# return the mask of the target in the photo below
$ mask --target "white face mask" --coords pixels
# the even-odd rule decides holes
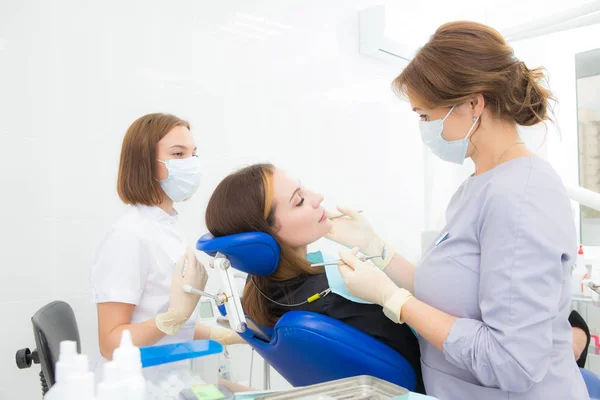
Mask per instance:
[[[164,161],[157,160],[164,163],[168,172],[168,177],[160,182],[162,188],[169,198],[175,202],[180,202],[192,196],[197,190],[200,185],[201,175],[201,168],[199,160],[196,155],[182,159],[172,159]]]
[[[423,142],[432,149],[432,152],[442,160],[462,165],[466,157],[469,141],[468,139],[478,121],[479,117],[475,117],[473,124],[464,139],[447,142],[442,135],[444,122],[456,106],[453,106],[444,118],[431,121],[419,121],[419,126]]]

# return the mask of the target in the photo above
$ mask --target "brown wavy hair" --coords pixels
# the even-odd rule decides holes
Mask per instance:
[[[268,312],[268,300],[258,292],[257,287],[264,293],[268,295],[267,288],[269,282],[278,281],[283,281],[303,276],[313,275],[324,272],[323,268],[311,268],[310,263],[293,249],[279,240],[275,230],[275,204],[273,204],[273,175],[275,168],[272,164],[254,164],[231,174],[221,181],[210,198],[205,214],[207,230],[216,237],[248,232],[263,232],[272,235],[280,245],[280,261],[276,272],[269,277],[251,276],[245,286],[242,304],[246,315],[262,326],[274,326],[278,319]]]
[[[449,107],[466,102],[475,94],[483,94],[486,107],[498,116],[522,126],[530,126],[549,119],[550,103],[555,101],[547,85],[547,79],[543,68],[530,69],[521,61],[514,56],[514,51],[495,29],[479,23],[464,21],[458,21],[442,25],[419,51],[404,70],[392,83],[393,90],[398,94],[410,96],[426,108]]]

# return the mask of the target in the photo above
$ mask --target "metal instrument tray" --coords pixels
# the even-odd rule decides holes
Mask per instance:
[[[309,400],[343,400],[385,400],[399,397],[408,399],[409,391],[399,386],[372,376],[363,375],[354,377],[331,381],[267,395],[262,397],[258,397],[257,400],[286,400],[291,399],[298,400],[302,399]]]

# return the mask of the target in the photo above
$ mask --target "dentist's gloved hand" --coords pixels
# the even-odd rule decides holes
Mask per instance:
[[[354,209],[337,206],[338,211],[348,216],[334,219],[331,221],[333,226],[331,230],[326,236],[326,238],[350,248],[356,247],[364,254],[368,256],[377,256],[382,254],[382,249],[386,244],[386,259],[377,258],[372,260],[382,271],[386,268],[395,253],[394,249],[380,237],[376,233],[366,218]],[[328,213],[328,217],[335,215],[337,213]]]
[[[400,318],[402,306],[408,301],[414,298],[410,292],[403,288],[400,288],[382,271],[369,262],[361,261],[356,255],[357,250],[356,248],[351,251],[345,249],[339,250],[340,257],[346,264],[339,265],[339,270],[349,291],[353,295],[369,302],[381,305],[386,316],[396,323],[403,323]]]
[[[178,260],[175,266],[171,285],[168,310],[164,313],[157,315],[155,321],[157,328],[168,335],[174,335],[188,320],[197,306],[200,296],[195,294],[184,292],[183,286],[187,284],[200,290],[204,290],[208,277],[208,275],[203,265],[197,259],[193,249],[188,248],[185,255]]]
[[[210,334],[210,340],[216,341],[223,345],[246,344],[246,341],[233,330],[218,326],[212,326]]]

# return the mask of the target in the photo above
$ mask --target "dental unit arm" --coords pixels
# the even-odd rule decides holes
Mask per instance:
[[[568,197],[572,200],[582,205],[600,212],[600,194],[590,190],[583,188],[579,186],[575,187],[567,186],[566,189]]]
[[[230,327],[236,332],[240,333],[245,332],[247,327],[245,318],[241,303],[240,297],[235,284],[235,279],[230,262],[225,255],[217,252],[214,258],[211,258],[210,265],[218,272],[220,281],[224,284],[224,288],[223,292],[213,295],[204,291],[194,288],[189,285],[184,285],[183,290],[187,293],[192,293],[212,298],[218,306],[224,305],[227,313]]]

